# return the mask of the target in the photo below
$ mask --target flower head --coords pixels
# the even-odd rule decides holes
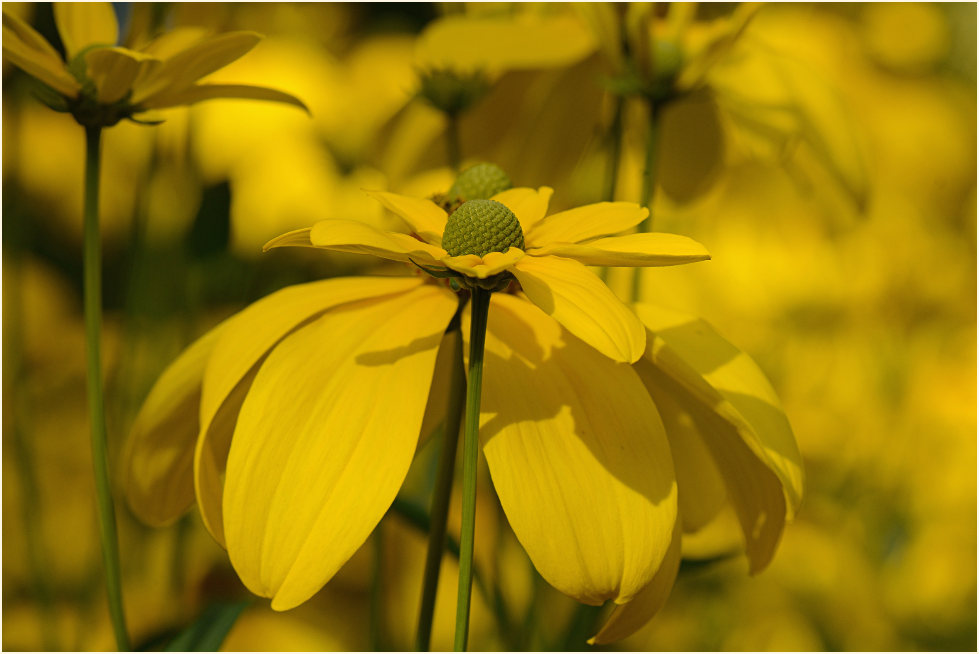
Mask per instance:
[[[435,276],[456,278],[460,283],[488,288],[501,288],[515,279],[531,301],[582,340],[614,360],[633,363],[641,356],[645,346],[645,333],[638,319],[587,266],[655,266],[674,265],[706,260],[710,256],[702,245],[686,237],[666,233],[626,234],[648,215],[648,210],[628,202],[604,202],[546,215],[552,189],[545,187],[539,189],[515,188],[496,193],[489,199],[468,200],[450,215],[434,201],[383,192],[370,193],[405,221],[410,233],[385,232],[353,220],[327,220],[273,239],[265,247],[304,246],[375,255],[390,260],[411,262]]]
[[[246,54],[263,37],[253,32],[234,32],[206,37],[192,30],[179,30],[165,34],[137,50],[118,46],[118,22],[110,3],[54,3],[55,22],[65,47],[66,60],[34,29],[11,13],[3,12],[3,56],[55,91],[61,98],[51,107],[72,113],[81,124],[105,127],[146,111],[190,104],[213,98],[242,98],[278,101],[306,109],[301,101],[287,93],[259,86],[199,83],[200,79]]]

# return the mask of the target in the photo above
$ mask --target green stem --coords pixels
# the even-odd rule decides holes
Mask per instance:
[[[640,233],[651,232],[653,227],[653,208],[657,178],[657,168],[661,135],[661,107],[650,100],[649,105],[649,113],[650,117],[647,138],[645,164],[642,183],[641,201],[649,211],[647,218],[640,224],[638,229]],[[638,267],[633,270],[632,300],[637,301],[641,299],[641,278],[643,269]]]
[[[373,575],[371,580],[369,630],[370,647],[372,651],[382,651],[385,646],[382,594],[384,541],[383,524],[379,524],[373,535],[373,551],[374,555],[373,566]]]
[[[472,290],[469,363],[463,459],[462,521],[460,535],[460,562],[454,651],[465,651],[467,646],[473,572],[477,464],[478,458],[478,435],[484,347],[491,292],[477,287]]]
[[[126,628],[121,586],[120,562],[116,521],[109,482],[107,440],[102,383],[100,343],[101,325],[101,247],[98,212],[101,147],[101,127],[86,128],[85,198],[84,203],[84,302],[86,334],[88,399],[97,503],[110,616],[119,650],[128,652],[130,644]]]
[[[457,453],[460,427],[466,386],[465,371],[462,365],[462,338],[457,324],[449,330],[456,330],[452,359],[454,364],[451,371],[448,403],[443,432],[444,441],[438,465],[437,477],[430,510],[430,527],[416,642],[416,651],[429,651],[437,588],[446,538],[446,527]]]
[[[614,94],[615,103],[612,123],[610,127],[610,149],[606,172],[605,189],[603,197],[604,201],[613,201],[617,184],[621,155],[623,136],[623,120],[625,97],[620,94]]]
[[[461,165],[461,141],[459,119],[458,113],[454,112],[446,112],[447,127],[446,134],[448,157],[448,161],[450,166],[455,172],[459,172]]]

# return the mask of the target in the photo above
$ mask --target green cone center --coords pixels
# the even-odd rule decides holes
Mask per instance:
[[[465,202],[449,216],[442,238],[442,246],[452,257],[473,254],[484,256],[491,252],[504,252],[510,247],[524,248],[525,244],[523,231],[517,218],[511,210],[501,203],[493,200],[478,199]]]
[[[503,169],[491,163],[479,163],[461,172],[447,194],[453,198],[457,197],[463,200],[488,199],[495,195],[512,187],[511,181]]]

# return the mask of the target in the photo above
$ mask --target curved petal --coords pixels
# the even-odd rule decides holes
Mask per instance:
[[[86,47],[93,45],[115,46],[118,41],[118,25],[115,13],[110,3],[102,2],[56,2],[53,7],[55,21],[67,55],[67,60],[70,61]]]
[[[494,485],[513,531],[543,577],[556,588],[584,603],[599,604],[609,599],[626,603],[650,582],[665,557],[676,520],[676,487],[668,444],[655,407],[632,368],[609,360],[583,343],[527,301],[512,295],[494,294],[490,309],[482,387],[480,437]]]
[[[585,265],[602,266],[666,266],[690,263],[710,259],[709,253],[700,243],[684,236],[665,233],[638,233],[629,235],[608,237],[582,243],[552,243],[535,249],[529,253],[534,256],[552,255],[574,259]]]
[[[379,301],[365,301],[330,312],[284,339],[262,365],[241,409],[228,458],[224,497],[224,526],[230,560],[246,586],[256,594],[273,598],[272,609],[285,610],[304,602],[325,584],[366,539],[395,497],[409,467],[416,446],[440,341],[458,303],[450,291],[426,284],[416,290]]]
[[[303,323],[326,311],[351,302],[407,292],[421,285],[424,279],[416,277],[378,277],[374,278],[339,278],[288,287],[259,300],[228,320],[219,341],[214,348],[204,372],[199,414],[200,434],[194,456],[194,481],[204,524],[219,543],[224,544],[221,504],[221,480],[236,420],[257,368],[279,341]]]
[[[443,267],[438,261],[447,254],[440,248],[411,237],[405,234],[383,231],[362,222],[347,220],[323,220],[311,227],[310,241],[314,247],[357,254],[367,254],[395,261],[413,261],[421,265]]]
[[[684,534],[698,531],[714,519],[726,505],[727,495],[723,479],[701,435],[693,416],[680,405],[677,400],[667,389],[663,389],[650,374],[647,365],[636,365],[635,370],[646,385],[663,422],[670,445],[679,490],[678,501]]]
[[[308,107],[299,99],[289,93],[265,87],[239,84],[196,84],[191,86],[181,87],[174,91],[162,91],[141,103],[142,107],[150,109],[161,109],[170,107],[191,105],[202,101],[214,99],[245,99],[277,102],[295,106],[309,113]]]
[[[462,338],[459,329],[449,329],[445,334],[439,349],[420,433],[419,447],[423,446],[435,433],[438,428],[445,428],[445,423],[452,401],[450,397],[454,391],[463,406],[465,402],[465,373],[463,368]],[[452,389],[453,382],[459,384],[461,388]],[[454,422],[458,423],[460,415],[455,415]],[[457,409],[464,410],[462,405]]]
[[[528,248],[545,246],[552,243],[576,243],[600,237],[617,234],[638,225],[648,216],[648,210],[634,203],[624,202],[600,202],[551,215],[541,221],[525,233]]]
[[[406,196],[387,192],[366,190],[366,193],[379,202],[386,208],[402,218],[412,231],[428,243],[441,247],[441,241],[447,220],[447,215],[445,211],[429,199]]]
[[[267,242],[263,247],[263,252],[278,247],[315,247],[310,240],[310,234],[313,229],[308,227],[291,231],[274,238]]]
[[[130,90],[135,80],[141,75],[150,74],[153,69],[163,64],[160,60],[123,48],[100,48],[89,51],[85,57],[88,73],[96,87],[98,101],[105,103],[113,103],[123,98]]]
[[[610,643],[627,638],[648,623],[665,604],[670,594],[677,576],[681,560],[681,539],[678,521],[673,533],[667,554],[651,582],[644,588],[628,603],[617,606],[599,632],[587,642],[592,645]]]
[[[2,15],[2,55],[12,63],[58,92],[69,97],[76,97],[82,87],[67,70],[61,58],[45,39],[30,26],[15,16],[4,11]]]
[[[132,101],[135,105],[151,102],[156,94],[176,92],[188,87],[201,78],[233,62],[248,52],[261,40],[262,36],[256,32],[240,31],[226,33],[197,41],[185,49],[173,54],[156,73],[143,79],[134,91]]]
[[[516,216],[525,234],[545,217],[553,190],[548,187],[541,187],[537,190],[530,188],[512,188],[497,194],[490,198],[507,206]]]
[[[645,347],[645,331],[640,321],[626,305],[621,302],[603,282],[583,265],[573,260],[556,257],[534,257],[528,256],[517,262],[512,269],[528,298],[577,336],[613,360],[631,363],[641,357]]]
[[[194,503],[193,452],[199,429],[198,414],[203,376],[207,361],[226,325],[226,321],[199,338],[166,368],[154,385],[135,418],[126,447],[123,470],[123,490],[130,508],[143,521],[154,526],[164,526],[174,521]]]
[[[514,247],[509,247],[506,252],[491,252],[482,257],[476,255],[444,256],[441,260],[442,265],[468,276],[483,279],[502,272],[512,267],[515,263],[523,258],[525,253],[521,249]]]
[[[801,457],[789,424],[774,391],[756,364],[746,355],[721,337],[704,321],[648,305],[636,304],[637,313],[649,331],[646,357],[637,366],[649,366],[642,378],[655,380],[664,391],[672,393],[681,407],[690,414],[721,473],[745,534],[752,573],[762,569],[774,553],[785,519],[793,516],[802,497],[803,477]]]

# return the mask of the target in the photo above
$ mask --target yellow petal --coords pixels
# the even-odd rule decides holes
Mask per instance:
[[[313,228],[302,228],[285,233],[272,239],[263,246],[263,252],[278,247],[314,247],[310,239],[310,234]]]
[[[431,23],[420,36],[416,50],[416,61],[423,67],[449,67],[455,69],[487,68],[493,70],[516,68],[540,68],[569,65],[587,56],[594,48],[593,38],[585,28],[571,16],[543,16],[526,15],[514,17],[475,18],[464,16],[447,16]]]
[[[5,58],[29,74],[65,96],[76,97],[81,87],[75,78],[68,72],[62,59],[44,38],[31,27],[15,16],[4,11],[2,15],[2,51]]]
[[[251,50],[261,39],[261,35],[254,32],[231,32],[201,40],[176,53],[165,61],[155,74],[144,79],[134,91],[132,102],[136,104],[152,103],[156,94],[173,94],[189,87],[201,78],[233,62]]]
[[[512,269],[528,298],[582,340],[614,360],[630,363],[641,357],[645,346],[645,330],[636,315],[613,294],[601,280],[583,265],[573,260],[550,256],[542,257],[527,256],[516,263]]]
[[[711,257],[704,246],[692,239],[679,235],[663,233],[638,233],[622,236],[614,236],[581,243],[552,243],[535,249],[530,253],[535,256],[552,255],[574,259],[586,265],[603,266],[660,266],[677,265],[706,260]]]
[[[352,302],[407,292],[424,283],[420,277],[379,277],[375,278],[340,278],[287,287],[254,303],[227,321],[220,340],[214,348],[206,368],[200,405],[200,434],[194,459],[196,488],[204,524],[219,543],[224,543],[221,507],[221,476],[224,470],[232,433],[241,405],[250,386],[250,380],[265,356],[284,337],[306,321],[333,308]]]
[[[679,509],[684,533],[691,533],[699,530],[713,520],[725,506],[727,498],[724,482],[701,435],[692,415],[682,407],[672,393],[657,382],[655,375],[649,374],[649,365],[636,365],[635,369],[645,384],[657,408],[664,425],[671,450],[677,480]]]
[[[674,530],[667,554],[651,582],[636,595],[630,602],[617,606],[599,632],[587,642],[592,645],[611,643],[628,637],[637,631],[653,618],[665,604],[673,587],[678,572],[681,559],[681,539],[679,525]]]
[[[441,263],[445,266],[470,277],[481,279],[497,274],[511,268],[515,263],[523,258],[525,253],[521,249],[514,247],[509,247],[506,252],[491,252],[482,257],[475,255],[445,256],[441,257]]]
[[[241,409],[228,459],[224,497],[224,525],[230,559],[245,585],[256,594],[273,598],[272,609],[286,610],[307,601],[363,543],[392,502],[406,474],[416,446],[440,341],[457,304],[453,293],[431,284],[384,300],[366,301],[329,313],[285,338],[264,362]]]
[[[115,46],[118,41],[118,25],[115,13],[110,3],[98,2],[55,2],[54,7],[54,15],[59,34],[65,47],[68,61],[72,60],[81,50],[92,45]]]
[[[634,203],[622,202],[601,202],[573,209],[548,216],[525,234],[528,247],[542,247],[552,243],[575,243],[604,236],[617,234],[633,227],[641,222],[648,214],[648,210]]]
[[[141,75],[145,75],[163,63],[159,60],[125,48],[100,48],[89,51],[85,57],[88,73],[96,87],[98,101],[105,103],[113,103],[123,98],[130,90],[135,80]]]
[[[669,449],[657,411],[634,371],[629,366],[613,362],[587,346],[525,300],[511,295],[495,294],[490,309],[482,387],[480,437],[492,479],[512,529],[542,576],[558,590],[586,603],[627,602],[651,581],[667,553],[676,518],[676,487]],[[465,319],[462,333],[468,334],[469,327]]]
[[[170,107],[190,105],[203,101],[215,99],[244,99],[276,102],[295,106],[309,113],[309,110],[301,100],[286,92],[264,87],[236,84],[197,84],[177,89],[172,92],[165,90],[153,96],[141,103],[142,108],[161,109]]]
[[[458,329],[450,329],[444,336],[438,353],[431,387],[420,432],[419,447],[423,446],[440,428],[444,429],[449,406],[449,398],[453,391],[452,386],[453,380],[461,385],[461,403],[465,404],[465,373],[463,369],[462,337]]]
[[[194,503],[193,465],[195,441],[199,431],[198,415],[202,380],[206,364],[226,323],[222,323],[193,343],[164,371],[151,390],[134,421],[124,455],[123,488],[129,506],[140,519],[153,526],[163,526],[172,522]]]
[[[509,208],[516,216],[525,234],[535,225],[545,217],[553,189],[546,187],[542,187],[536,190],[529,188],[513,188],[494,195],[491,199],[500,202]]]
[[[446,212],[429,199],[411,197],[385,192],[367,190],[368,195],[380,202],[384,207],[396,214],[405,221],[412,231],[428,243],[441,247],[441,241],[447,219]]]
[[[742,524],[753,572],[762,569],[772,557],[786,517],[791,518],[801,500],[803,483],[802,461],[791,428],[774,391],[756,364],[746,355],[721,337],[705,321],[647,305],[636,305],[637,313],[649,330],[647,354],[639,366],[650,365],[643,378],[653,376],[693,418],[724,479],[728,494]]]
[[[348,220],[324,220],[313,226],[310,235],[310,242],[316,247],[337,251],[358,254],[366,254],[396,261],[413,261],[419,265],[442,267],[438,260],[447,254],[439,247],[431,245],[405,234],[383,231],[365,223]]]

